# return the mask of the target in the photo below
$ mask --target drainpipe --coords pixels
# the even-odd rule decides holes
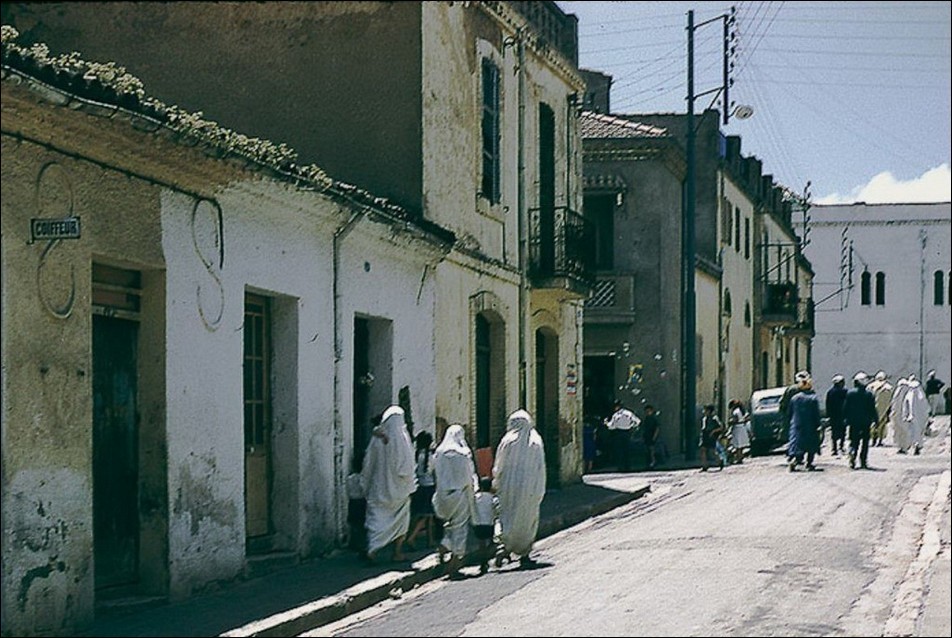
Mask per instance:
[[[923,229],[919,231],[920,249],[920,287],[919,320],[919,336],[918,379],[924,379],[924,310],[926,280],[925,261],[925,256],[927,240],[927,232]]]
[[[518,343],[519,365],[519,404],[521,408],[527,409],[526,317],[528,309],[528,279],[527,275],[528,261],[528,213],[526,204],[525,181],[525,120],[526,98],[525,47],[523,29],[521,27],[516,36],[518,82],[518,121],[517,138],[518,142],[517,199],[519,247],[519,271],[520,275],[518,327],[519,337]]]
[[[340,243],[353,229],[360,220],[365,217],[367,210],[364,206],[351,214],[349,219],[335,230],[332,241],[333,263],[332,283],[333,287],[333,320],[334,354],[334,468],[336,485],[343,486],[345,477],[349,472],[348,468],[345,472],[341,408],[341,384],[342,336],[340,298]],[[343,490],[334,490],[338,502],[335,508],[335,518],[336,532],[339,536],[343,523],[342,514],[345,503]]]

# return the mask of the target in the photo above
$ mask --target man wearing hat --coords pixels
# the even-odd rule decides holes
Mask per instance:
[[[809,374],[803,375],[798,374],[798,385],[799,391],[790,399],[790,411],[791,417],[788,448],[789,468],[791,472],[795,471],[803,462],[806,455],[806,470],[815,472],[814,458],[819,451],[820,443],[820,431],[821,425],[819,403],[813,388]]]
[[[844,376],[837,374],[832,377],[832,386],[827,392],[825,398],[825,407],[831,429],[832,452],[835,457],[840,453],[846,454],[845,441],[846,428],[843,410],[847,393]]]
[[[806,379],[810,378],[809,372],[802,370],[795,374],[794,384],[786,387],[779,403],[779,410],[785,422],[785,432],[789,434],[789,429],[791,416],[790,409],[790,401],[800,390],[801,383]]]
[[[878,415],[878,419],[871,431],[870,438],[871,445],[882,446],[890,416],[890,409],[893,387],[888,381],[885,371],[881,370],[876,373],[874,381],[868,384],[867,390],[873,395]]]
[[[878,416],[873,395],[867,391],[868,375],[861,371],[854,376],[854,387],[848,391],[844,406],[844,417],[849,429],[850,446],[849,457],[849,465],[851,469],[855,469],[856,458],[858,453],[861,468],[867,468],[867,460],[871,428],[878,422]]]

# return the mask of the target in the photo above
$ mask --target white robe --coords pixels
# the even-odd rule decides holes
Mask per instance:
[[[929,419],[929,406],[920,382],[912,379],[909,383],[909,388],[904,397],[901,406],[901,420],[907,424],[910,445],[914,447],[921,447],[925,430]]]
[[[536,538],[539,522],[539,509],[545,493],[546,478],[545,457],[542,439],[533,427],[531,416],[523,410],[518,410],[508,417],[507,431],[497,448],[493,470],[493,484],[498,498],[500,531],[500,540],[507,551],[522,557],[528,555]]]
[[[472,452],[466,442],[463,428],[459,425],[452,425],[447,430],[441,443],[434,452],[433,463],[436,480],[436,487],[432,500],[435,516],[443,521],[444,531],[442,546],[457,557],[464,557],[474,508],[474,491],[477,478]]]
[[[361,482],[365,490],[367,503],[366,526],[368,538],[368,554],[373,554],[408,532],[410,518],[410,496],[416,489],[414,450],[405,424],[403,408],[391,406],[384,414],[378,431],[372,436],[367,448],[361,473]]]
[[[901,409],[904,398],[910,387],[908,379],[902,378],[897,381],[892,395],[891,406],[891,416],[890,420],[893,430],[893,443],[900,451],[906,451],[912,444],[909,429],[909,425],[901,418]]]

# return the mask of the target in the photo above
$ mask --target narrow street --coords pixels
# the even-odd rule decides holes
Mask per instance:
[[[849,471],[845,458],[819,457],[820,473],[788,472],[782,454],[755,458],[717,472],[685,470],[649,474],[653,490],[647,497],[543,540],[536,547],[539,569],[519,570],[508,564],[483,576],[472,570],[459,582],[442,579],[306,636],[484,636],[615,635],[650,636],[767,636],[922,635],[921,620],[936,611],[922,606],[938,556],[948,564],[948,534],[940,539],[939,526],[948,524],[950,457],[948,416],[943,418],[937,436],[927,437],[922,456],[900,455],[890,446],[870,449],[870,470]],[[607,486],[630,479],[618,475],[600,475],[595,479]],[[943,620],[948,625],[947,599]]]

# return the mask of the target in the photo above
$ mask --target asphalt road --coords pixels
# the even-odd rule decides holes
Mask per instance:
[[[788,472],[782,454],[755,458],[717,472],[690,470],[653,473],[651,495],[543,540],[537,546],[539,569],[523,570],[507,565],[481,576],[472,570],[462,580],[441,579],[306,636],[841,636],[928,635],[934,622],[948,635],[949,601],[928,597],[937,568],[946,574],[937,580],[948,592],[948,520],[950,451],[947,417],[940,435],[928,438],[922,456],[898,455],[893,447],[872,448],[869,470],[848,470],[845,459],[820,456],[821,473]],[[607,484],[633,479],[620,475],[599,477]]]

